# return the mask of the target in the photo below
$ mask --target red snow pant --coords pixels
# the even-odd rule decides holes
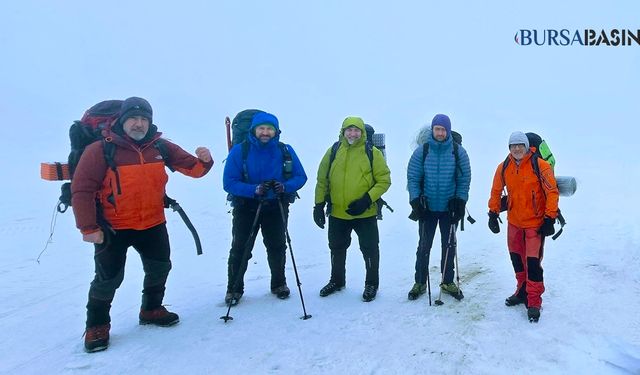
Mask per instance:
[[[508,241],[508,247],[517,282],[517,286],[515,294],[527,297],[528,307],[541,307],[542,301],[541,296],[545,289],[543,281],[543,271],[541,263],[543,257],[544,237],[538,233],[538,228],[521,229],[510,223],[509,222],[507,231]]]

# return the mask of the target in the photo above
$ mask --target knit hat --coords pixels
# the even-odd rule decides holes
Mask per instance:
[[[141,116],[147,118],[151,124],[152,122],[152,114],[153,116],[152,108],[148,101],[142,98],[136,97],[130,97],[125,100],[122,104],[120,111],[120,116],[119,123],[122,124],[130,117]]]
[[[279,131],[279,124],[278,120],[275,115],[265,112],[259,112],[253,116],[251,126],[251,130],[254,130],[257,126],[264,125],[269,125],[273,127],[277,131]]]
[[[431,125],[432,129],[435,126],[441,126],[445,128],[447,132],[447,136],[451,134],[451,124],[450,120],[448,116],[443,114],[438,114],[436,115],[435,115],[432,121]]]
[[[526,149],[528,150],[530,146],[529,141],[527,137],[523,132],[519,131],[515,131],[510,135],[509,140],[509,146],[515,144],[524,144]]]

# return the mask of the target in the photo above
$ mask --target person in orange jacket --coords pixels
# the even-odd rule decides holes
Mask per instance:
[[[541,262],[543,256],[544,238],[555,233],[554,225],[558,212],[559,193],[551,165],[535,154],[535,148],[530,148],[527,136],[523,132],[517,131],[512,133],[509,139],[509,155],[497,168],[494,176],[489,203],[489,217],[488,226],[493,233],[500,233],[499,214],[503,205],[502,192],[505,187],[507,191],[506,205],[508,226],[507,231],[507,243],[517,282],[516,292],[505,300],[507,307],[524,303],[527,308],[529,321],[535,322],[539,320],[542,301],[541,296],[545,290]]]
[[[140,324],[151,324],[165,327],[179,323],[179,316],[162,305],[167,277],[171,268],[170,247],[164,212],[165,188],[168,178],[165,167],[169,166],[175,170],[190,177],[202,177],[211,169],[213,162],[210,151],[204,147],[198,147],[193,156],[175,144],[164,139],[152,121],[152,107],[146,100],[138,97],[130,97],[123,102],[119,118],[110,130],[103,131],[104,140],[94,142],[85,149],[76,168],[71,187],[73,208],[77,226],[81,231],[84,241],[94,244],[95,275],[89,290],[85,339],[85,351],[92,352],[106,349],[109,343],[110,309],[116,290],[123,282],[127,248],[132,247],[140,254],[145,276],[143,282],[142,301],[139,317]]]

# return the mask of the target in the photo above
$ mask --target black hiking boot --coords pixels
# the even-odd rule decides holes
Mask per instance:
[[[529,321],[533,323],[534,322],[538,323],[540,315],[540,308],[536,307],[529,307],[527,311]]]
[[[165,327],[171,326],[176,324],[179,322],[179,318],[178,314],[168,311],[164,306],[160,306],[152,310],[141,310],[139,316],[139,324],[144,325],[150,324],[158,326]]]
[[[290,290],[287,285],[282,285],[282,286],[275,288],[271,288],[271,293],[276,295],[278,299],[287,299],[290,295]]]
[[[408,295],[408,299],[411,300],[415,300],[421,296],[422,295],[426,293],[427,288],[426,284],[420,283],[415,283],[412,288],[409,292]]]
[[[505,305],[508,306],[515,306],[524,303],[525,303],[525,306],[527,302],[526,297],[524,298],[517,295],[513,295],[505,299]]]
[[[325,297],[343,289],[345,285],[338,285],[331,281],[321,289],[319,294],[321,297]]]
[[[243,295],[243,292],[227,292],[225,296],[225,304],[228,306],[234,306],[238,304]]]
[[[369,302],[375,299],[377,293],[378,287],[373,285],[365,285],[364,291],[362,297],[364,302]]]
[[[90,327],[85,330],[84,346],[86,353],[91,353],[101,351],[107,349],[109,344],[109,338],[110,324],[108,323],[106,324]]]

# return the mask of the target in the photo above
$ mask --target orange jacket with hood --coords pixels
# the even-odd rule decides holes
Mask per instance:
[[[165,163],[160,152],[154,145],[161,135],[152,124],[154,134],[140,144],[112,132],[107,139],[115,145],[114,163],[116,167],[116,172],[109,167],[105,158],[102,141],[95,142],[86,148],[75,171],[72,183],[72,205],[76,219],[77,226],[84,235],[100,230],[98,223],[97,202],[102,211],[102,215],[113,229],[125,229],[144,230],[165,222],[164,207],[165,186],[168,181],[168,176],[165,170]],[[213,161],[205,163],[174,144],[163,139],[168,159],[166,163],[180,173],[193,177],[203,177],[213,165]]]
[[[506,186],[508,198],[507,220],[512,224],[520,228],[539,228],[542,224],[545,216],[556,219],[557,215],[559,194],[552,167],[544,160],[537,158],[540,174],[540,180],[534,171],[531,158],[535,149],[532,148],[518,163],[510,154],[508,164],[504,172],[504,181],[503,177],[503,162],[498,166],[494,175],[489,204],[489,212],[500,213],[502,190]]]

